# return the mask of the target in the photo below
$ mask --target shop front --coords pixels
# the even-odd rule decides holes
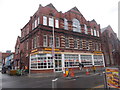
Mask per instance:
[[[53,53],[49,52],[40,51],[38,52],[32,53],[30,56],[30,70],[35,71],[35,70],[38,71],[44,71],[48,72],[46,71],[57,72],[64,72],[65,68],[78,68],[79,66],[78,67],[79,63],[85,64],[84,65],[84,67],[91,67],[92,65],[99,66],[100,66],[104,67],[104,61],[103,54],[86,53],[78,53],[62,52],[55,52],[54,55],[54,60],[52,54]]]

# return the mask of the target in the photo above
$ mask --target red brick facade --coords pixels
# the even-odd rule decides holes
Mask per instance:
[[[57,22],[56,20],[58,20],[58,29],[57,27],[54,28],[55,32],[55,46],[57,45],[56,42],[57,42],[56,39],[57,36],[60,41],[60,46],[57,48],[56,46],[55,48],[60,50],[57,52],[63,52],[80,53],[85,53],[98,54],[102,54],[101,47],[101,40],[100,25],[96,23],[96,21],[95,20],[89,21],[88,22],[76,7],[75,7],[64,13],[60,12],[58,12],[52,4],[50,4],[44,7],[40,5],[38,9],[35,14],[31,17],[29,21],[21,30],[20,47],[20,59],[23,64],[29,67],[29,64],[30,56],[34,50],[37,50],[37,52],[41,52],[48,51],[49,53],[49,50],[45,50],[45,48],[51,48],[50,45],[50,36],[52,36],[52,32],[53,28],[50,26],[49,25],[50,23],[49,18],[54,16],[54,22]],[[79,25],[81,31],[79,32],[74,32],[73,29],[73,19],[77,19],[80,23],[80,27]],[[43,35],[46,35],[47,39],[47,47],[43,46]],[[68,30],[65,30],[64,27],[64,19],[67,19],[68,26]],[[47,25],[43,25],[43,16],[46,16],[47,18]],[[67,49],[65,45],[66,41],[66,38],[68,38],[69,42],[69,46]],[[80,39],[82,39],[82,50],[80,47]],[[77,48],[75,48],[75,40],[77,40]],[[87,31],[85,31],[85,26],[86,24]],[[54,23],[54,26],[57,26],[57,23]],[[85,43],[89,40],[88,44]],[[18,43],[19,45],[19,42]]]

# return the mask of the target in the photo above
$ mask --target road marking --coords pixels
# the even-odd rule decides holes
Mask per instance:
[[[104,88],[104,85],[100,85],[98,86],[92,88]]]

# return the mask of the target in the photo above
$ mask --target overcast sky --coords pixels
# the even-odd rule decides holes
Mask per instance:
[[[30,17],[31,16],[36,12],[39,6],[39,4],[42,4],[42,6],[46,6],[47,4],[52,3],[58,11],[60,11],[65,12],[69,10],[75,6],[76,6],[86,19],[86,20],[90,20],[95,19],[97,23],[101,25],[101,28],[103,28],[109,25],[112,27],[115,33],[118,33],[118,1],[120,0],[0,0],[0,51],[5,52],[6,50],[10,50],[14,51],[15,44],[17,39],[18,38],[16,37],[21,35],[20,29],[29,21]]]

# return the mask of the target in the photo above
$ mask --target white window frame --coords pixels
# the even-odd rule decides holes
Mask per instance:
[[[91,35],[93,35],[93,29],[91,27]]]
[[[37,18],[35,21],[35,28],[36,28],[38,24],[37,23]]]
[[[76,39],[74,39],[74,49],[78,49],[78,40]]]
[[[53,36],[49,36],[49,47],[52,47],[53,45]]]
[[[59,28],[59,20],[57,18],[55,21],[55,27],[58,28]]]
[[[47,35],[43,35],[43,47],[47,47],[48,45],[48,40]],[[45,36],[45,41],[44,39]]]
[[[94,28],[94,36],[96,36],[96,30]]]
[[[43,25],[47,25],[47,17],[45,16],[43,16]]]
[[[99,31],[97,31],[97,35],[99,38],[100,34],[99,36]]]
[[[72,20],[73,24],[73,31],[76,32],[81,32],[81,28],[79,20],[75,19]]]
[[[65,39],[65,47],[68,48],[70,47],[69,42],[70,44],[69,39],[67,36]]]
[[[56,48],[59,48],[60,46],[60,38],[58,37],[56,37]]]
[[[66,18],[64,18],[64,29],[67,30],[68,30],[68,23]]]
[[[86,34],[88,34],[88,29],[86,24],[84,24],[85,35]]]
[[[85,55],[84,54],[80,55],[81,57],[80,56],[81,60],[81,63],[85,65],[83,66],[91,66],[92,64],[92,55]],[[86,63],[87,62],[89,63]]]
[[[79,63],[79,54],[64,54],[64,67],[78,67]]]
[[[105,65],[104,64],[102,55],[93,55],[94,59],[94,65],[101,66]]]
[[[54,25],[54,19],[50,17],[49,18],[49,26],[53,27]]]
[[[79,41],[79,45],[80,49],[83,49],[83,40],[81,38]],[[82,45],[82,46],[81,47],[81,45]]]

